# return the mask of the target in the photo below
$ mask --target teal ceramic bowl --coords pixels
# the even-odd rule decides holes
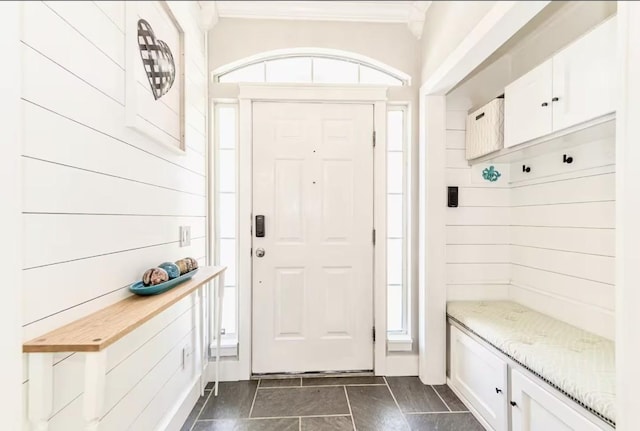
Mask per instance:
[[[185,281],[193,277],[198,271],[198,268],[180,276],[156,285],[149,286],[145,286],[141,280],[131,285],[129,288],[130,291],[138,295],[144,296],[155,295],[165,292]]]

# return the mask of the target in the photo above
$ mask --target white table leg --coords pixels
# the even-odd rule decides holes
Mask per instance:
[[[85,373],[83,403],[83,413],[85,421],[85,431],[98,431],[99,425],[104,409],[104,403],[106,387],[106,351],[100,352],[90,352],[85,354]]]
[[[220,374],[220,363],[221,341],[221,320],[222,304],[224,296],[225,271],[222,271],[218,277],[216,301],[216,371],[214,391],[214,395],[218,396],[218,390]]]
[[[198,290],[198,295],[200,303],[199,311],[200,315],[198,320],[200,345],[200,350],[198,352],[200,361],[199,365],[201,369],[200,376],[200,397],[204,396],[206,384],[206,377],[204,374],[204,369],[206,358],[205,352],[207,348],[206,313],[206,301],[207,295],[205,295],[205,288],[204,286]],[[197,367],[197,360],[196,365]]]
[[[47,431],[50,417],[52,413],[53,405],[53,353],[31,353],[28,357],[29,378],[28,401],[28,415],[32,431]]]

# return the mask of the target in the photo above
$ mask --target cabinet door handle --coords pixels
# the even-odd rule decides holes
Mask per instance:
[[[510,405],[514,407],[518,406],[516,405],[518,404],[514,401],[510,401]]]
[[[475,119],[476,121],[484,117],[485,115],[485,113],[483,112],[481,113],[475,117]]]
[[[499,394],[503,392],[501,389],[497,388],[495,388],[496,393]]]
[[[552,100],[552,102],[556,102],[560,100],[559,99],[558,97],[553,97]]]
[[[540,105],[543,107],[544,107],[548,106],[548,103],[546,102],[544,102]]]

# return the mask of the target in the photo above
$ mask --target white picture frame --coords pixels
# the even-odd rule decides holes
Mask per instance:
[[[184,30],[167,1],[127,1],[125,5],[126,22],[125,37],[126,50],[125,77],[125,121],[127,126],[180,154],[184,154],[186,150],[185,139],[185,77]],[[175,66],[175,78],[170,90],[156,100],[142,60],[138,39],[138,23],[141,18],[147,21],[152,28],[155,38],[165,42],[171,51]]]

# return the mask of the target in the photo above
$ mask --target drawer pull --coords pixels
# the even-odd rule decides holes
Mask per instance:
[[[553,97],[552,100],[552,102],[556,102],[559,101],[559,97]]]
[[[503,392],[501,389],[497,388],[495,388],[496,393],[499,394]]]
[[[483,112],[481,113],[475,117],[475,119],[476,121],[484,117],[485,115],[485,113]]]
[[[510,401],[510,405],[514,407],[518,406],[516,405],[518,404],[514,401]]]
[[[544,102],[540,105],[543,107],[544,107],[548,106],[548,103],[546,102]]]

